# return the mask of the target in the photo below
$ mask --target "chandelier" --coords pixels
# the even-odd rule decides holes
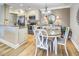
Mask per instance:
[[[47,4],[45,4],[45,10],[42,11],[42,14],[46,15],[46,16],[50,14],[51,14],[51,10],[48,10]]]

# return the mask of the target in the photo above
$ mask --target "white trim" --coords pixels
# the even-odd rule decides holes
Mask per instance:
[[[17,43],[19,44],[14,44],[9,42],[5,40],[0,38],[0,42],[1,42],[9,46],[10,47],[14,48],[15,50],[17,48],[26,42],[28,40],[24,40],[21,44]]]
[[[48,10],[53,10],[58,9],[69,8],[72,6],[61,6],[59,7],[48,8]],[[45,11],[45,9],[40,9],[41,11]]]
[[[78,52],[79,50],[79,48],[75,41],[71,39],[72,42],[77,50]]]

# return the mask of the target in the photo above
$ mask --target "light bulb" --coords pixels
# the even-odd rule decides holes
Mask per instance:
[[[56,18],[59,19],[61,17],[57,16]]]

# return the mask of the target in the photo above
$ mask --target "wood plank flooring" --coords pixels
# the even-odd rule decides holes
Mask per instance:
[[[28,35],[28,39],[27,43],[25,43],[18,48],[16,49],[14,49],[0,42],[0,56],[34,56],[35,50],[35,41],[33,35]],[[67,45],[69,56],[79,56],[79,53],[74,46],[70,40],[68,40]],[[66,54],[64,50],[64,47],[62,46],[58,46],[58,56],[66,56]],[[43,49],[38,49],[37,57],[38,56],[46,56],[46,51],[42,50]],[[52,52],[48,54],[50,55],[48,56],[54,56],[54,52]]]

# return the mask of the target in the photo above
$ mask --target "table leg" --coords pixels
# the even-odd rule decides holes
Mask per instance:
[[[55,50],[55,55],[57,55],[57,37],[55,37],[54,44],[55,48],[54,46]]]

